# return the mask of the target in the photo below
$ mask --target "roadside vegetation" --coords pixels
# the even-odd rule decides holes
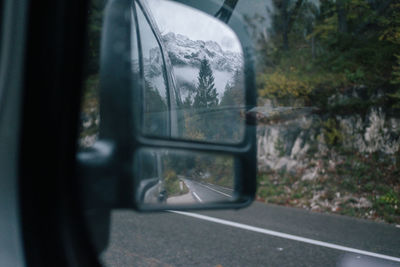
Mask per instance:
[[[183,195],[188,193],[189,191],[187,187],[184,182],[180,179],[179,179],[174,170],[168,170],[164,173],[165,181],[164,179],[165,184],[165,188],[168,195],[168,197],[177,196]]]
[[[359,154],[349,150],[338,164],[329,163],[330,157],[315,159],[315,164],[320,164],[316,177],[310,180],[302,179],[302,173],[291,173],[284,170],[266,172],[258,174],[258,188],[257,199],[264,202],[309,209],[313,211],[327,212],[377,220],[400,224],[400,201],[398,193],[400,189],[399,176],[399,166],[390,163],[392,158],[383,158],[377,154],[372,154],[367,156]]]
[[[84,86],[82,98],[82,103],[80,136],[79,146],[82,148],[92,146],[98,137],[99,126],[100,122],[99,109],[99,64],[100,46],[103,12],[105,5],[105,1],[101,0],[90,0],[89,5],[88,32],[87,43],[87,59],[86,70],[84,74]]]
[[[275,11],[246,20],[256,39],[259,56],[264,60],[258,62],[257,84],[260,105],[268,104],[274,107],[313,107],[312,134],[306,142],[309,146],[307,154],[298,162],[306,163],[296,170],[276,169],[265,169],[258,175],[258,199],[265,202],[311,209],[317,211],[331,212],[400,224],[400,150],[398,146],[400,130],[397,124],[400,114],[400,4],[396,1],[338,0],[319,1],[297,0],[274,0]],[[256,28],[256,20],[268,15],[273,16],[271,28],[263,32]],[[377,135],[384,141],[366,135],[372,128],[371,113],[378,110],[381,116],[376,122]],[[351,133],[343,131],[345,120],[357,121],[353,118],[359,118],[360,126]],[[286,155],[285,144],[281,141],[275,144],[277,152],[281,147],[281,156]],[[376,142],[373,148],[363,150],[359,144],[368,142]],[[308,168],[315,170],[312,178],[306,179],[304,175]]]
[[[231,189],[234,187],[234,178],[233,159],[232,157],[213,154],[206,154],[184,153],[170,153],[163,158],[163,169],[165,170],[164,177],[168,177],[174,182],[177,178],[175,177],[181,177],[191,179],[203,183],[205,182]]]

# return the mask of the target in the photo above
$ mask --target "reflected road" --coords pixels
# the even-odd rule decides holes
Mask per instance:
[[[195,201],[202,203],[207,202],[221,202],[231,200],[233,196],[233,190],[223,187],[204,182],[200,182],[196,181],[186,178],[182,179],[192,195]]]

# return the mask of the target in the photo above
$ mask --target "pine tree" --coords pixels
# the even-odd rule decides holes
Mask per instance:
[[[221,100],[220,105],[223,106],[240,106],[244,105],[245,98],[244,93],[244,80],[243,73],[244,72],[239,69],[235,70],[235,71],[231,81],[226,84],[224,93]]]
[[[218,104],[218,94],[215,87],[213,73],[210,66],[208,60],[204,58],[201,62],[200,68],[198,76],[198,83],[196,95],[195,94],[193,105],[196,108],[203,108],[216,107]]]
[[[192,95],[190,92],[184,100],[182,104],[184,109],[189,109],[191,108],[193,103],[192,102]]]
[[[222,109],[220,113],[219,123],[217,125],[218,134],[218,138],[222,140],[227,140],[235,142],[240,142],[243,136],[244,132],[244,127],[245,123],[243,114],[244,110],[243,107],[245,104],[244,83],[243,70],[237,69],[234,74],[230,82],[227,83],[223,96],[220,103],[220,107],[225,107],[228,109]]]

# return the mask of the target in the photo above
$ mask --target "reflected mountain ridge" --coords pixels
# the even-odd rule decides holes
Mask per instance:
[[[205,58],[209,61],[213,70],[232,72],[238,69],[241,69],[243,65],[243,54],[226,50],[225,52],[217,42],[210,40],[205,41],[201,40],[192,40],[185,36],[180,34],[176,34],[172,32],[169,32],[162,37],[165,46],[172,64],[175,66],[189,66],[199,68],[201,60]]]
[[[221,100],[227,85],[231,84],[236,71],[241,71],[243,67],[243,54],[239,52],[234,52],[227,50],[223,50],[217,42],[210,40],[205,41],[201,40],[192,40],[181,34],[170,32],[162,36],[162,41],[168,55],[170,61],[173,66],[175,76],[181,91],[181,98],[184,99],[189,95],[194,93],[197,82],[197,78],[199,70],[201,64],[201,60],[206,59],[210,64],[215,80],[215,86],[217,90],[219,100]],[[162,64],[161,51],[155,47],[149,50],[149,55],[144,55],[144,71],[147,76],[151,78],[155,78],[163,73],[161,69]]]

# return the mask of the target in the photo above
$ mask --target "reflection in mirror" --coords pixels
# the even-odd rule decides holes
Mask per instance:
[[[244,65],[242,48],[236,35],[226,24],[198,10],[170,1],[148,0],[147,4],[149,12],[150,21],[154,21],[153,26],[155,34],[159,37],[161,47],[164,52],[165,65],[167,74],[163,77],[170,79],[168,97],[165,98],[165,91],[155,91],[154,96],[145,99],[144,133],[157,136],[220,143],[238,143],[243,140],[245,127],[245,97],[243,73]],[[160,125],[154,128],[167,130],[149,131],[150,112],[161,115],[165,109],[156,111],[145,108],[149,105],[160,107],[166,106],[170,111],[168,124],[170,128]],[[149,60],[149,66],[144,66],[144,70],[151,70],[152,80],[163,81],[162,71],[152,71],[159,69],[163,61],[156,42],[148,50],[153,57]],[[158,118],[164,122],[167,123],[167,119]],[[140,17],[138,14],[139,26],[144,23],[140,23]],[[145,75],[145,83],[149,82]],[[145,58],[147,53],[143,52]],[[142,61],[146,63],[146,58]]]
[[[137,190],[136,194],[138,203],[145,204],[179,205],[192,204],[213,203],[230,202],[234,200],[234,161],[233,157],[224,155],[207,153],[198,153],[194,152],[163,149],[140,149],[136,155],[136,166],[139,176]]]
[[[144,90],[143,94],[144,98],[144,105],[143,130],[145,134],[154,135],[167,135],[168,131],[167,122],[168,122],[167,101],[167,92],[165,70],[163,62],[161,58],[161,48],[150,26],[147,22],[143,13],[140,8],[136,7],[139,25],[138,25],[141,44],[144,81]]]

